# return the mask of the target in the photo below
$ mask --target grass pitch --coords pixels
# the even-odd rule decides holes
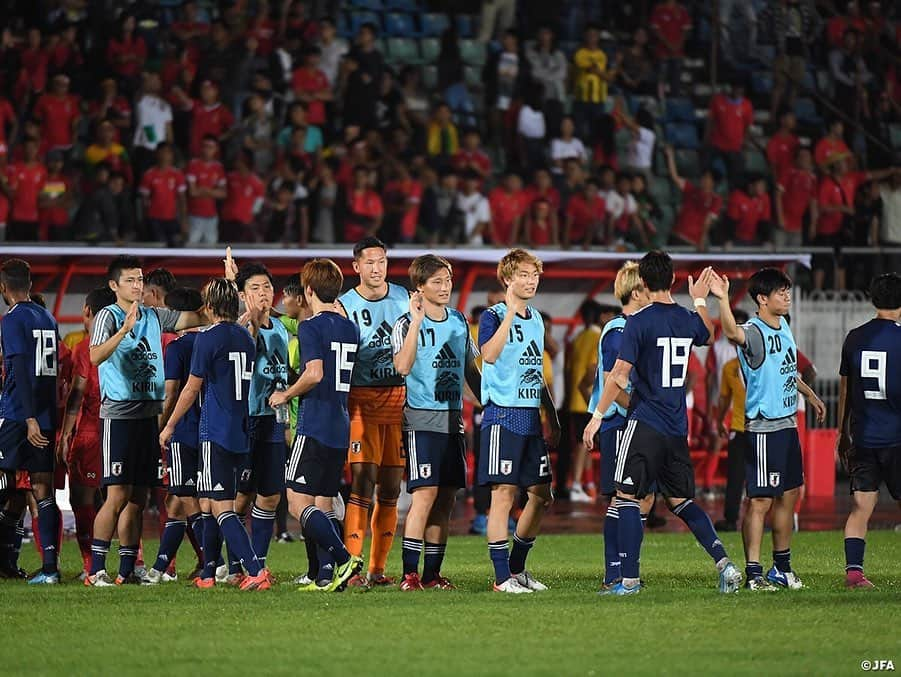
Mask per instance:
[[[868,536],[866,566],[876,590],[846,591],[843,587],[843,544],[840,532],[801,533],[793,544],[793,565],[809,588],[798,592],[717,594],[714,567],[689,534],[648,534],[644,541],[642,574],[648,587],[635,598],[598,598],[603,545],[599,536],[542,536],[530,556],[529,567],[551,590],[526,596],[507,596],[490,592],[491,570],[484,538],[452,537],[444,570],[460,590],[401,593],[397,588],[337,594],[301,594],[283,583],[270,592],[243,593],[227,586],[208,591],[194,590],[181,581],[163,586],[87,589],[75,580],[75,545],[67,542],[63,550],[64,586],[31,588],[17,581],[0,581],[2,675],[355,675],[594,675],[627,674],[789,675],[860,674],[862,660],[893,660],[901,670],[901,535],[885,530]],[[279,580],[288,580],[306,568],[303,544],[272,544],[269,563]],[[724,543],[739,565],[743,564],[739,535],[725,534]],[[29,570],[39,563],[33,547],[28,546],[22,562]],[[400,570],[399,538],[389,564],[389,574]],[[180,569],[186,573],[192,563],[189,547],[183,545]],[[147,542],[147,552],[155,552],[156,543]]]

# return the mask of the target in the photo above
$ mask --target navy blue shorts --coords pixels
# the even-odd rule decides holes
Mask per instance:
[[[325,446],[312,437],[298,435],[295,439],[290,456],[284,470],[284,485],[289,489],[299,493],[313,496],[334,497],[339,493],[345,464],[347,457],[347,448],[336,448]]]
[[[599,433],[600,465],[600,494],[606,496],[614,496],[616,492],[615,481],[615,471],[618,457],[618,453],[623,433],[624,427],[607,429]]]
[[[274,416],[250,417],[250,452],[246,456],[240,477],[238,489],[240,493],[249,494],[255,493],[262,496],[280,495],[285,486],[285,466],[287,453],[284,438],[284,424],[277,423]]]
[[[775,497],[782,496],[784,492],[800,487],[804,482],[801,449],[797,429],[790,428],[777,431],[764,433],[749,432],[747,436],[748,441],[745,449],[746,459],[746,492],[749,497]]]
[[[247,453],[235,453],[225,449],[216,443],[208,441],[201,441],[198,488],[198,497],[218,501],[233,500],[237,497],[238,481],[241,470],[244,466]]]
[[[640,499],[659,490],[664,496],[672,498],[693,498],[695,493],[694,471],[691,461],[686,437],[666,435],[638,420],[630,419],[623,430],[614,476],[616,489],[628,495],[633,495]]]
[[[522,436],[512,432],[500,425],[496,424],[481,428],[480,437],[480,450],[478,472],[478,484],[483,485],[505,484],[525,487],[550,483],[552,479],[550,461],[546,443],[541,435]]]
[[[197,489],[199,462],[199,456],[197,447],[177,442],[171,442],[167,453],[168,481],[167,491],[171,495],[182,497],[192,497],[197,495]]]
[[[850,487],[851,493],[858,492],[873,492],[878,491],[883,480],[894,500],[901,501],[901,445],[892,447],[876,448],[855,447],[849,454]]]
[[[409,491],[422,487],[446,487],[461,488],[466,486],[465,440],[463,434],[452,434],[427,431],[405,431],[403,441],[406,454],[407,468],[407,487]]]
[[[54,442],[56,438],[54,430],[42,430],[43,437],[50,440],[50,444],[42,448],[33,447],[27,438],[27,426],[25,422],[14,421],[6,419],[0,419],[0,469],[9,471],[24,470],[34,473],[41,472],[53,472],[55,459]]]
[[[162,483],[163,468],[160,450],[157,416],[140,419],[102,419],[102,486],[121,485],[129,485],[143,487],[156,487]]]

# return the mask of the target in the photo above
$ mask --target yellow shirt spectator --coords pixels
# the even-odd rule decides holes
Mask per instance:
[[[70,349],[72,349],[79,343],[87,337],[87,332],[83,329],[81,330],[73,331],[67,334],[63,339],[63,343]]]
[[[731,399],[731,420],[730,429],[737,432],[745,432],[745,406],[746,390],[740,372],[739,359],[736,357],[725,363],[722,370],[721,389],[720,393],[721,399]]]
[[[568,389],[567,398],[569,412],[584,413],[588,410],[588,405],[579,388],[585,373],[597,360],[597,354],[601,333],[601,329],[594,324],[582,330],[576,337],[571,344],[565,368],[568,380]]]
[[[606,73],[607,65],[607,57],[604,51],[600,49],[591,49],[587,47],[582,47],[574,54],[574,64],[576,69],[575,82],[575,100],[580,102],[593,103],[605,103],[608,95],[608,83],[600,74]]]

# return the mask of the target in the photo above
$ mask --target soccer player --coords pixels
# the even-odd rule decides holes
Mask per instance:
[[[489,512],[487,533],[490,557],[495,571],[494,591],[517,594],[546,590],[547,586],[535,579],[525,567],[527,556],[539,532],[542,519],[552,500],[550,485],[552,478],[547,444],[542,436],[541,411],[542,407],[550,427],[553,447],[559,438],[560,427],[552,397],[546,385],[542,371],[545,327],[541,314],[528,303],[536,294],[543,267],[540,259],[525,250],[513,248],[499,261],[496,278],[506,290],[504,301],[486,310],[480,319],[478,340],[483,360],[483,374],[481,382],[481,402],[485,406],[481,430],[481,449],[478,472],[478,483],[491,486],[491,507]],[[528,499],[514,531],[512,552],[508,550],[508,519],[520,487],[527,489]]]
[[[200,562],[190,578],[198,576],[203,563],[203,555],[199,545],[203,542],[204,522],[197,492],[199,457],[198,429],[200,414],[199,404],[195,403],[176,425],[166,455],[168,478],[166,508],[168,516],[161,537],[156,561],[142,578],[142,584],[151,585],[176,581],[178,576],[173,567],[176,554],[186,534],[193,537],[192,541]],[[188,330],[167,345],[164,352],[165,396],[159,425],[165,427],[173,411],[182,390],[189,379],[192,354],[197,332]],[[165,306],[173,310],[184,311],[204,306],[201,295],[196,289],[174,288],[164,296]]]
[[[356,325],[336,312],[335,302],[343,286],[343,275],[335,263],[328,259],[314,259],[304,265],[301,282],[306,302],[314,314],[311,318],[300,323],[298,330],[303,370],[296,382],[287,390],[274,392],[268,400],[271,407],[280,407],[294,397],[301,397],[296,436],[285,471],[289,510],[300,522],[305,538],[314,541],[318,548],[320,568],[316,580],[303,590],[342,591],[351,578],[359,573],[363,564],[362,558],[349,552],[342,541],[335,520],[328,517],[339,489],[351,433],[348,399],[360,341],[360,332]]]
[[[102,483],[107,489],[107,496],[95,519],[91,569],[85,585],[101,587],[140,581],[133,575],[141,531],[143,507],[147,502],[149,489],[157,485],[162,474],[157,418],[161,412],[165,391],[161,333],[179,331],[203,324],[203,318],[196,312],[182,312],[161,308],[149,308],[142,305],[143,277],[140,260],[128,254],[114,258],[108,268],[108,285],[116,295],[116,302],[101,310],[95,319],[91,336],[90,361],[98,370],[101,393],[102,445]],[[118,531],[120,563],[115,581],[106,572],[106,558],[114,531]]]
[[[875,277],[870,286],[871,300],[876,309],[876,317],[850,332],[844,342],[840,369],[839,426],[840,431],[839,448],[840,456],[849,470],[853,500],[852,509],[845,526],[846,587],[851,588],[868,588],[874,585],[864,576],[863,565],[868,522],[877,502],[880,482],[884,481],[892,497],[901,504],[901,324],[901,277],[896,272]]]
[[[815,408],[819,422],[825,419],[825,406],[797,374],[797,347],[785,317],[790,310],[792,280],[783,272],[774,268],[763,268],[749,279],[749,294],[757,306],[757,314],[741,327],[736,323],[731,308],[728,279],[717,275],[710,276],[711,291],[719,300],[719,314],[724,334],[739,347],[738,356],[746,388],[745,425],[748,435],[746,450],[746,491],[750,501],[741,527],[746,558],[746,586],[749,590],[772,591],[778,586],[794,590],[804,586],[792,569],[790,546],[794,521],[794,506],[803,483],[802,457],[797,427],[798,391]],[[773,565],[765,576],[759,559],[766,515],[772,508]]]
[[[246,329],[237,324],[239,307],[239,292],[234,282],[223,278],[213,278],[204,289],[204,307],[213,325],[196,335],[192,352],[190,376],[168,421],[158,437],[160,446],[167,447],[180,421],[191,409],[200,394],[202,399],[199,424],[200,462],[199,495],[208,501],[219,528],[211,535],[212,525],[205,525],[204,541],[205,565],[203,574],[193,582],[197,588],[212,588],[216,583],[207,566],[220,550],[222,537],[248,572],[240,584],[241,590],[264,590],[271,587],[271,575],[256,556],[249,537],[235,511],[239,475],[246,462],[243,457],[249,452],[248,400],[255,353],[254,341]]]
[[[352,587],[365,587],[369,585],[391,585],[394,581],[383,573],[392,544],[397,523],[397,502],[404,471],[401,422],[405,398],[404,379],[396,371],[392,361],[391,332],[397,319],[408,310],[409,294],[406,288],[387,282],[387,252],[384,244],[376,238],[364,238],[353,247],[353,270],[360,275],[360,283],[337,299],[346,316],[360,328],[360,343],[348,404],[351,420],[350,444],[348,459],[351,469],[352,482],[345,520],[345,545],[354,556],[361,556],[374,488],[377,496],[371,519],[372,536],[367,577],[355,578],[348,584]]]
[[[708,345],[712,339],[712,324],[706,309],[706,300],[713,271],[707,267],[695,281],[690,275],[688,288],[698,312],[691,312],[674,303],[670,291],[675,278],[672,259],[665,252],[651,251],[639,262],[639,276],[649,295],[650,304],[629,317],[622,335],[620,353],[604,385],[598,404],[592,414],[593,419],[584,433],[586,443],[593,439],[606,412],[629,383],[633,386],[628,419],[618,451],[615,475],[618,533],[622,580],[608,591],[613,595],[628,595],[640,592],[639,558],[643,534],[640,503],[656,482],[671,511],[683,520],[713,560],[719,573],[719,590],[725,594],[737,591],[741,583],[741,574],[729,559],[706,513],[691,500],[695,493],[694,473],[687,444],[686,377],[692,345]]]
[[[42,570],[29,580],[29,584],[59,584],[57,539],[60,528],[60,515],[55,500],[53,482],[55,453],[52,442],[55,438],[57,407],[58,345],[60,341],[56,321],[45,309],[30,300],[31,280],[29,264],[21,259],[9,259],[0,266],[0,294],[9,309],[0,322],[0,342],[5,376],[0,401],[0,474],[5,474],[10,493],[14,493],[16,470],[27,470],[32,493],[38,507],[38,525],[42,554]],[[12,554],[18,524],[25,505],[14,499],[0,515],[0,544]]]
[[[89,338],[97,314],[105,307],[115,302],[115,295],[109,287],[102,287],[92,291],[86,296],[82,313],[86,336],[72,349],[73,378],[66,404],[66,411],[61,433],[57,445],[57,459],[65,463],[68,469],[70,502],[75,516],[76,538],[83,560],[84,568],[79,580],[87,576],[90,568],[93,525],[96,516],[95,498],[100,485],[101,469],[100,392],[97,368],[90,364]]]
[[[618,512],[614,478],[620,445],[626,426],[631,385],[619,394],[614,403],[606,410],[598,428],[601,456],[600,492],[609,499],[603,530],[605,561],[605,573],[602,592],[609,592],[622,579],[618,540]],[[603,327],[598,348],[598,366],[588,406],[589,415],[596,410],[604,384],[615,364],[621,348],[623,331],[629,317],[650,303],[649,295],[640,278],[638,262],[628,261],[618,271],[614,284],[614,293],[622,305],[622,313],[609,320]],[[644,523],[655,499],[655,491],[650,490],[641,501],[640,511]],[[591,439],[582,443],[590,450],[594,445],[594,432]],[[592,418],[585,427],[589,426],[597,418]]]
[[[242,470],[236,510],[243,519],[251,502],[251,534],[255,552],[264,566],[272,537],[277,508],[285,485],[284,471],[287,453],[285,442],[285,424],[277,421],[275,412],[268,404],[268,397],[278,389],[287,389],[288,373],[288,351],[289,333],[284,324],[271,316],[274,288],[271,275],[262,263],[248,263],[238,268],[231,258],[229,249],[226,258],[226,278],[235,280],[246,310],[241,322],[249,331],[256,343],[256,357],[249,399],[251,451],[245,458],[249,465]]]
[[[401,590],[412,591],[428,588],[454,589],[453,584],[440,573],[447,544],[449,519],[455,503],[456,491],[466,485],[465,442],[463,432],[463,402],[464,376],[474,392],[480,391],[480,377],[475,361],[478,351],[470,336],[466,319],[459,311],[448,308],[452,290],[452,266],[446,259],[430,254],[415,258],[408,271],[414,293],[410,296],[410,310],[395,322],[392,338],[395,370],[406,379],[406,404],[404,410],[404,445],[407,461],[407,489],[412,495],[412,503],[405,521],[402,556],[404,572]],[[424,550],[425,555],[423,575],[419,576],[419,559]]]

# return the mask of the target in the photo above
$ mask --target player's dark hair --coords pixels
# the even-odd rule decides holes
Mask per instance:
[[[41,293],[37,292],[29,292],[29,300],[39,306],[45,309],[47,308],[45,297]]]
[[[451,263],[442,257],[432,254],[425,254],[414,259],[410,265],[408,271],[411,283],[414,289],[425,284],[427,280],[442,270],[447,270],[448,274],[453,275],[453,271]]]
[[[760,269],[749,278],[749,295],[759,307],[758,294],[767,297],[774,292],[792,287],[792,280],[784,271],[771,267]]]
[[[602,311],[602,305],[593,299],[587,299],[579,306],[579,313],[582,320],[585,325],[597,324],[600,319]]]
[[[164,268],[157,268],[149,273],[144,279],[145,285],[152,285],[158,287],[167,293],[171,291],[177,287],[177,282],[175,276],[168,270]]]
[[[487,307],[483,305],[479,305],[472,308],[470,312],[470,315],[472,322],[478,322],[481,316],[487,309]]]
[[[267,277],[270,283],[274,286],[271,274],[266,266],[259,262],[249,262],[241,266],[238,271],[236,276],[235,283],[240,291],[244,291],[247,281],[252,277],[259,275],[263,275]]]
[[[301,273],[302,286],[305,290],[309,286],[322,303],[332,303],[338,298],[343,286],[343,274],[335,262],[326,258],[316,258],[306,263]]]
[[[901,275],[893,272],[880,275],[874,278],[870,285],[869,292],[873,305],[880,310],[893,310],[901,308]]]
[[[26,292],[29,290],[31,285],[30,266],[26,261],[17,258],[13,258],[5,261],[0,268],[0,280],[9,291]]]
[[[737,324],[746,324],[749,320],[749,314],[745,311],[739,308],[735,308],[733,311],[733,316]],[[789,316],[786,316],[787,321]]]
[[[84,306],[90,309],[92,315],[97,315],[99,311],[108,306],[116,303],[116,296],[114,292],[108,287],[98,287],[89,292],[85,297]]]
[[[364,250],[371,248],[380,248],[387,252],[387,248],[384,242],[375,237],[367,237],[354,244],[353,252],[354,260],[359,260],[361,257]]]
[[[132,269],[140,269],[142,266],[140,259],[132,255],[119,255],[112,260],[108,267],[107,274],[108,280],[118,282],[121,275],[122,271]]]
[[[298,297],[303,297],[303,289],[300,278],[300,273],[291,276],[283,287],[282,291],[283,295],[286,295]]]
[[[201,308],[204,304],[203,298],[201,292],[197,289],[185,287],[176,287],[167,293],[164,300],[165,306],[172,310],[184,312],[194,312]]]
[[[238,289],[235,283],[225,278],[212,278],[205,287],[203,291],[203,302],[210,310],[212,315],[227,321],[233,322],[237,321],[239,313],[239,302]]]
[[[673,265],[671,257],[666,252],[655,250],[647,253],[639,262],[639,275],[649,292],[670,290],[673,282]]]

